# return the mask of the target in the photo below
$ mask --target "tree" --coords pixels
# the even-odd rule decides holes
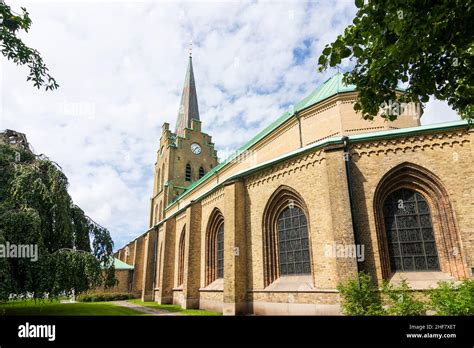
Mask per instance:
[[[12,245],[37,245],[39,254],[36,262],[26,258],[0,258],[0,300],[8,299],[10,294],[22,295],[31,294],[35,298],[54,297],[64,293],[71,293],[73,289],[78,293],[103,285],[110,286],[115,284],[113,261],[113,242],[108,231],[93,221],[73,202],[67,191],[68,181],[58,165],[43,156],[37,156],[27,149],[2,143],[0,138],[0,244],[5,246],[7,241]]]
[[[325,46],[318,62],[320,71],[337,66],[344,58],[356,61],[353,70],[344,74],[344,82],[355,85],[360,94],[354,109],[361,112],[364,118],[371,119],[377,115],[381,105],[390,101],[423,103],[429,101],[429,96],[433,96],[440,100],[446,100],[463,118],[472,119],[474,115],[474,43],[471,26],[474,20],[474,0],[355,0],[357,13],[353,21],[335,41]],[[408,83],[405,93],[397,93],[396,89],[400,82]],[[383,112],[382,117],[392,120],[398,115]]]
[[[18,65],[27,65],[30,69],[27,81],[33,81],[34,86],[39,89],[44,86],[46,90],[50,90],[57,89],[59,86],[53,77],[49,75],[48,70],[39,52],[35,49],[26,46],[20,38],[16,35],[19,30],[24,30],[26,33],[30,29],[32,22],[26,9],[22,7],[22,14],[18,14],[12,11],[10,7],[0,0],[0,33],[1,51],[4,56]]]
[[[344,283],[340,283],[336,288],[339,290],[342,302],[341,305],[343,313],[347,315],[358,316],[369,316],[384,315],[386,313],[382,305],[382,300],[379,292],[376,286],[372,282],[372,280],[369,274],[364,272],[359,272],[357,279],[351,279]]]

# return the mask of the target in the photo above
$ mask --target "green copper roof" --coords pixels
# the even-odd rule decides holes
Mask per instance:
[[[342,81],[343,74],[338,72],[318,87],[306,97],[295,105],[294,110],[286,112],[264,129],[238,150],[238,152],[246,150],[276,129],[287,120],[291,118],[294,114],[303,110],[339,93],[352,92],[356,90],[354,85],[344,85]]]
[[[300,111],[326,99],[339,93],[352,92],[356,90],[355,85],[345,85],[342,80],[343,74],[338,72],[313,91],[313,92],[297,104],[294,111]]]
[[[114,266],[115,270],[133,270],[134,268],[134,266],[127,264],[124,262],[116,258],[114,258]]]
[[[351,92],[355,91],[355,86],[351,85],[346,85],[342,82],[343,74],[338,72],[318,87],[309,95],[297,104],[292,111],[288,111],[286,112],[257,134],[225,160],[216,166],[203,177],[188,186],[185,192],[177,197],[176,201],[188,193],[201,183],[231,162],[238,156],[260,141],[292,117],[293,117],[295,113],[303,110],[322,101],[339,93]],[[173,201],[169,206],[174,205]]]

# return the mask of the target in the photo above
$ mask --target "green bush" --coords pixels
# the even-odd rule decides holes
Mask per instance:
[[[85,293],[87,294],[82,294],[77,297],[77,301],[82,302],[100,302],[107,301],[126,300],[135,298],[137,297],[133,294],[127,293]]]
[[[344,284],[339,284],[338,289],[340,292],[342,300],[342,310],[345,315],[360,316],[387,315],[413,316],[426,315],[427,308],[435,311],[437,315],[447,315],[451,316],[460,315],[474,315],[474,280],[467,279],[460,282],[448,282],[440,281],[437,288],[433,289],[428,292],[429,300],[424,301],[417,298],[416,294],[404,279],[397,287],[384,281],[381,291],[378,290],[371,281],[371,277],[366,273],[360,272],[357,279],[350,280]],[[386,309],[383,307],[382,303],[386,304]]]
[[[429,295],[431,302],[430,304],[432,309],[435,310],[437,315],[474,315],[474,281],[466,279],[457,285],[453,282],[438,282],[438,286],[436,289],[430,290]]]
[[[362,316],[384,315],[385,311],[382,306],[380,294],[378,290],[371,281],[371,277],[365,272],[359,272],[358,279],[349,280],[347,283],[338,285],[338,289],[340,292],[342,299],[342,309],[345,315]]]
[[[387,282],[384,282],[382,288],[382,293],[386,300],[388,306],[387,310],[387,314],[393,315],[410,316],[415,316],[426,315],[427,306],[424,302],[416,298],[415,294],[405,280],[402,280],[401,283],[396,286],[392,285]]]

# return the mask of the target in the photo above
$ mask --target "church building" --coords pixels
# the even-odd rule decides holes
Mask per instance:
[[[356,87],[344,85],[340,72],[334,75],[256,135],[228,158],[220,162],[211,136],[202,131],[192,60],[190,55],[175,130],[164,122],[156,155],[154,183],[150,207],[149,229],[116,252],[116,257],[134,268],[130,287],[145,300],[222,312],[226,315],[261,314],[340,314],[340,297],[336,285],[356,277],[359,271],[367,271],[378,285],[385,280],[396,283],[405,278],[413,288],[423,290],[435,286],[437,281],[472,278],[474,269],[474,157],[474,131],[466,121],[420,126],[421,111],[413,105],[404,105],[399,116],[393,123],[377,116],[373,121],[364,120],[353,108],[357,95]]]

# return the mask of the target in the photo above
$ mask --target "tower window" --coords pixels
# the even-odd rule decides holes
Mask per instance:
[[[157,188],[157,192],[159,192],[161,188],[161,171],[162,170],[158,169],[157,180],[157,184],[156,182]]]
[[[185,180],[187,181],[191,181],[191,166],[189,163],[186,165],[185,176]]]
[[[160,186],[162,186],[159,188],[164,189],[165,172],[165,165],[163,162],[161,173],[161,182]]]
[[[205,171],[203,167],[201,166],[199,169],[199,178],[201,178],[205,175]]]

